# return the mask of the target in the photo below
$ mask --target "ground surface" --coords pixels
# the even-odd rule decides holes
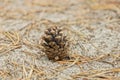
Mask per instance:
[[[0,80],[120,80],[120,0],[0,0]],[[46,28],[53,25],[57,25],[63,28],[65,33],[70,37],[71,43],[71,48],[70,52],[71,60],[65,61],[51,62],[53,61],[48,60],[45,54],[41,52],[40,41],[41,43],[41,38]]]

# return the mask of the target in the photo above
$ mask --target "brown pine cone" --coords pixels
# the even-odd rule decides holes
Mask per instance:
[[[48,28],[45,32],[45,34],[42,39],[43,40],[41,44],[43,46],[43,50],[50,60],[57,61],[58,60],[62,60],[66,58],[69,58],[68,54],[69,48],[69,42],[66,36],[63,35],[62,30],[61,28],[55,26],[55,27]]]

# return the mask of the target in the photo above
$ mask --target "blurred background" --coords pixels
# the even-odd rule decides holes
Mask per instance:
[[[0,80],[120,80],[120,0],[0,0]],[[41,51],[40,47],[41,37],[44,33],[47,28],[56,25],[63,28],[65,34],[67,34],[71,41],[71,46],[70,53],[73,59],[69,61],[51,62]]]

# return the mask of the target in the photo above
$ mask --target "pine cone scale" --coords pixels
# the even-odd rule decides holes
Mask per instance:
[[[67,36],[64,36],[62,32],[62,29],[58,27],[50,27],[52,28],[48,28],[45,32],[45,37],[44,35],[42,39],[43,39],[42,45],[44,49],[44,51],[50,60],[54,60],[54,61],[58,60],[62,60],[66,57],[68,56],[69,46],[67,38]]]

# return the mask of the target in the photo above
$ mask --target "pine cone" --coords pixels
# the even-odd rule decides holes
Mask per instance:
[[[41,44],[42,44],[43,48],[43,50],[50,60],[57,61],[58,60],[62,60],[66,58],[69,58],[68,54],[69,48],[69,42],[66,36],[63,35],[62,30],[61,28],[55,26],[55,27],[48,28],[45,32],[45,34],[42,39],[43,40]]]

